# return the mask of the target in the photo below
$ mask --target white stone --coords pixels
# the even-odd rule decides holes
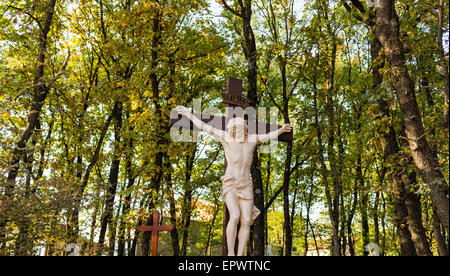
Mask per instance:
[[[237,232],[237,225],[240,221],[240,229],[238,235],[238,247],[237,256],[243,256],[249,237],[250,228],[254,220],[261,212],[254,206],[253,193],[253,184],[250,172],[254,150],[257,144],[266,142],[277,138],[281,133],[292,131],[292,125],[288,124],[277,130],[266,134],[248,134],[247,122],[240,117],[231,119],[227,125],[227,131],[215,128],[204,123],[196,117],[184,106],[177,106],[175,110],[190,119],[197,128],[208,133],[214,137],[220,140],[223,146],[227,163],[225,174],[220,178],[222,182],[222,198],[226,205],[230,215],[229,221],[226,229],[228,256],[234,256],[235,240]]]

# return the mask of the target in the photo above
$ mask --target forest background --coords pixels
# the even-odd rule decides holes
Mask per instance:
[[[265,255],[273,245],[281,255],[369,255],[374,248],[382,255],[448,255],[449,95],[448,62],[448,4],[442,0],[379,0],[374,7],[363,1],[327,0],[238,0],[232,1],[172,0],[82,0],[78,1],[58,0],[1,0],[0,8],[0,255],[62,255],[69,244],[78,244],[83,255],[149,255],[150,234],[136,231],[139,225],[152,224],[151,213],[157,208],[175,229],[170,232],[170,252],[174,255],[214,255],[222,243],[223,204],[220,195],[220,177],[224,172],[224,158],[220,143],[203,134],[198,142],[174,142],[170,139],[169,116],[175,105],[191,106],[198,98],[204,107],[225,108],[219,96],[225,91],[227,77],[244,79],[244,93],[253,107],[277,107],[280,124],[294,124],[294,142],[278,143],[278,150],[271,153],[255,152],[252,173],[255,189],[255,205],[263,212],[253,224],[247,255]]]

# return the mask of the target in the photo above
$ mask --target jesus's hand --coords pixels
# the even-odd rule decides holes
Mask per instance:
[[[187,117],[189,117],[190,113],[191,114],[189,110],[186,107],[182,106],[176,106],[175,110],[180,114],[183,115]]]
[[[291,132],[293,130],[293,126],[290,124],[285,124],[284,126],[283,124],[282,130],[283,128],[283,132]]]

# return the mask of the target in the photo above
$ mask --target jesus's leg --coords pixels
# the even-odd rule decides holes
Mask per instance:
[[[243,255],[249,238],[251,222],[251,215],[253,204],[253,200],[243,199],[239,199],[240,215],[240,229],[238,239],[239,242],[237,256],[242,256]]]
[[[230,193],[225,196],[225,201],[229,214],[229,219],[226,230],[227,240],[228,257],[229,256],[234,256],[235,241],[237,232],[237,225],[239,221],[240,214],[239,205],[237,198],[231,193]]]

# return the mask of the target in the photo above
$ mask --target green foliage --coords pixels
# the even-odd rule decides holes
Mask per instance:
[[[132,255],[131,248],[142,239],[136,228],[145,221],[154,209],[162,210],[166,223],[174,218],[178,233],[179,255],[216,255],[221,253],[223,213],[220,193],[224,159],[221,144],[202,134],[198,143],[176,143],[170,140],[169,115],[176,104],[191,107],[194,99],[201,99],[203,107],[225,107],[220,101],[228,77],[242,78],[246,89],[247,63],[240,18],[225,10],[218,17],[208,1],[109,1],[57,1],[53,21],[48,37],[43,79],[49,84],[49,91],[39,115],[39,123],[23,151],[25,157],[20,162],[12,201],[3,196],[8,186],[7,178],[17,145],[26,127],[35,94],[39,34],[48,2],[26,0],[0,3],[0,219],[0,255],[31,255],[44,248],[48,255],[64,254],[64,247],[71,242],[70,229],[78,227],[76,239],[85,255],[106,254],[117,249],[122,237],[125,245],[125,255]],[[339,239],[348,247],[342,253],[350,255],[350,239],[356,255],[364,255],[365,238],[379,245],[384,255],[400,255],[393,197],[392,177],[394,160],[412,155],[407,146],[389,160],[383,157],[383,135],[394,128],[401,144],[403,126],[388,63],[382,68],[383,82],[377,90],[373,88],[373,68],[379,61],[371,60],[370,41],[373,37],[367,27],[344,8],[341,1],[276,1],[254,0],[252,23],[256,39],[258,70],[258,106],[279,107],[279,124],[285,121],[284,111],[294,126],[294,136],[289,194],[294,246],[298,255],[311,254],[330,255],[331,249],[330,196],[338,206]],[[441,126],[445,100],[443,70],[437,43],[437,12],[427,1],[397,1],[401,24],[401,39],[407,52],[408,68],[415,81],[415,90],[429,141],[437,155],[448,184],[448,127]],[[259,154],[266,205],[282,185],[286,146],[279,142],[277,152]],[[282,196],[277,196],[268,208],[266,242],[282,250],[285,240]],[[117,189],[113,197],[113,215],[104,245],[100,246],[97,240],[111,182],[112,161],[120,159]],[[423,222],[433,253],[437,254],[429,189],[419,176],[413,192],[421,195]],[[117,102],[122,104],[122,126],[118,128],[115,120],[108,121]],[[379,99],[387,101],[390,117],[381,117]],[[364,232],[362,222],[368,218],[369,232]],[[402,170],[417,171],[416,166],[402,166]],[[444,7],[444,18],[448,19],[448,6]],[[236,1],[227,1],[233,8],[238,5]],[[362,178],[358,179],[358,166],[361,166]],[[321,146],[325,167],[321,167]],[[165,242],[171,253],[172,242]],[[74,218],[74,210],[79,210],[79,217]],[[319,144],[318,129],[322,136]]]

